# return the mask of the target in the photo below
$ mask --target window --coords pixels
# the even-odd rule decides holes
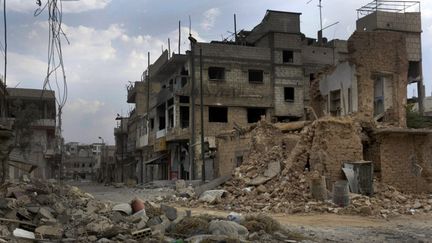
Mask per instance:
[[[221,67],[209,67],[208,70],[208,76],[210,80],[223,80],[225,77],[225,68]]]
[[[189,126],[189,107],[187,106],[180,106],[180,122],[181,128],[188,128]]]
[[[228,108],[226,107],[209,107],[208,110],[208,116],[209,122],[216,122],[227,123],[228,121]]]
[[[248,108],[247,111],[247,117],[248,123],[253,123],[257,122],[261,120],[261,116],[265,116],[266,114],[266,110],[262,108]]]
[[[243,156],[242,155],[240,156],[236,156],[236,167],[239,167],[243,162]]]
[[[154,118],[151,118],[150,121],[150,129],[153,130],[154,128]]]
[[[295,98],[295,91],[294,87],[285,87],[284,90],[284,100],[287,102],[293,102]]]
[[[189,96],[179,96],[179,102],[182,103],[189,104]]]
[[[258,83],[263,83],[263,70],[249,70],[248,73],[249,78],[249,82]]]
[[[168,126],[169,128],[173,128],[174,126],[174,108],[170,108],[168,111]]]
[[[174,99],[172,98],[167,101],[167,106],[169,107],[173,105],[174,103]]]
[[[293,63],[294,61],[294,55],[293,51],[285,50],[283,52],[283,63]]]

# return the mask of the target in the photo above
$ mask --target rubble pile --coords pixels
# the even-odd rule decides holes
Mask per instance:
[[[305,213],[312,212],[327,212],[332,213],[372,215],[386,217],[394,215],[432,212],[432,196],[424,194],[405,194],[390,186],[375,181],[374,195],[370,197],[356,194],[350,194],[350,205],[345,208],[341,208],[332,203],[330,189],[327,192],[327,200],[317,200],[311,197],[310,180],[315,174],[322,175],[327,169],[324,164],[328,164],[339,154],[333,153],[324,140],[329,139],[339,139],[339,144],[345,140],[353,140],[348,146],[354,150],[350,154],[354,159],[359,156],[357,147],[361,144],[360,126],[354,123],[352,119],[348,117],[342,118],[327,118],[318,120],[307,126],[298,134],[285,134],[270,124],[261,121],[255,129],[251,131],[252,135],[252,145],[251,150],[241,166],[236,169],[231,180],[227,181],[221,188],[225,192],[220,199],[209,202],[205,200],[204,206],[225,210],[231,210],[241,212]],[[189,206],[197,206],[202,205],[202,200],[189,201]],[[311,161],[315,167],[312,172],[308,172]],[[344,133],[332,131],[341,126]]]
[[[94,199],[92,195],[82,192],[76,187],[50,182],[34,181],[18,184],[8,183],[0,187],[0,242],[22,242],[28,240],[32,241],[93,242],[182,242],[211,242],[225,240],[231,240],[238,243],[242,239],[260,243],[263,238],[277,243],[277,239],[289,239],[289,234],[281,228],[275,227],[276,223],[270,217],[265,222],[276,230],[269,231],[266,225],[249,229],[245,226],[252,224],[248,222],[256,218],[249,216],[245,219],[236,213],[236,217],[223,218],[209,215],[196,215],[192,216],[190,212],[180,212],[176,208],[163,204],[158,205],[152,202],[144,202],[137,198],[128,203],[114,204],[110,202],[102,202]]]

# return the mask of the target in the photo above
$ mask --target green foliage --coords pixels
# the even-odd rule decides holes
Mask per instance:
[[[430,118],[420,115],[418,112],[414,111],[414,104],[408,104],[406,107],[406,111],[407,127],[412,128],[432,128],[432,121]]]

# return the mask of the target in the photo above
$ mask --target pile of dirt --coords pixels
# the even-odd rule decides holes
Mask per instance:
[[[327,117],[313,122],[311,125],[305,127],[300,133],[286,134],[271,124],[261,121],[251,133],[252,137],[252,147],[243,164],[234,171],[233,178],[225,183],[220,189],[225,190],[225,197],[212,203],[203,205],[213,208],[243,212],[305,213],[312,212],[328,212],[332,213],[373,215],[385,217],[401,214],[426,213],[432,212],[432,197],[427,195],[411,194],[403,194],[394,188],[375,181],[375,195],[371,197],[350,193],[351,205],[345,208],[341,208],[332,203],[330,189],[327,193],[327,200],[320,201],[311,197],[310,180],[315,174],[331,177],[334,183],[334,178],[343,179],[340,163],[334,161],[355,161],[362,158],[361,127],[348,117],[338,118]],[[196,200],[186,202],[190,206],[202,206],[202,203]]]

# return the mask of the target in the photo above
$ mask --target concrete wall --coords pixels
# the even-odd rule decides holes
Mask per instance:
[[[330,95],[329,95],[331,91],[341,90],[341,101],[342,115],[346,115],[352,112],[356,112],[358,109],[357,83],[357,79],[355,75],[355,65],[352,65],[347,62],[343,62],[334,69],[334,71],[328,74],[324,74],[322,77],[322,81],[319,83],[322,96],[327,97],[327,103],[326,108],[330,107]],[[348,89],[351,89],[351,101],[348,94],[349,93]],[[351,110],[349,107],[351,103]],[[325,111],[329,113],[329,110]]]
[[[369,120],[374,117],[374,79],[378,76],[384,77],[392,82],[387,85],[387,89],[384,94],[387,98],[387,103],[392,102],[385,107],[387,108],[384,120],[396,126],[406,127],[406,113],[405,109],[407,96],[407,84],[408,62],[405,46],[405,39],[403,34],[395,32],[376,31],[374,32],[356,32],[349,38],[348,45],[350,56],[350,62],[355,64],[358,89],[358,118]]]
[[[398,133],[391,133],[379,134],[378,138],[380,145],[380,173],[382,181],[396,187],[402,191],[419,193],[424,192],[432,192],[432,135],[429,133],[419,134],[406,132]]]
[[[251,139],[250,134],[239,137],[235,136],[217,137],[217,146],[218,148],[216,158],[216,168],[218,168],[217,173],[218,177],[219,176],[231,175],[237,166],[237,157],[241,157],[246,160],[246,156],[250,149],[251,143]]]
[[[379,30],[394,31],[399,32],[404,34],[406,39],[405,43],[409,61],[421,61],[421,12],[413,12],[401,13],[391,12],[377,11],[379,12],[374,12],[358,20],[357,21],[357,31],[374,31]]]

